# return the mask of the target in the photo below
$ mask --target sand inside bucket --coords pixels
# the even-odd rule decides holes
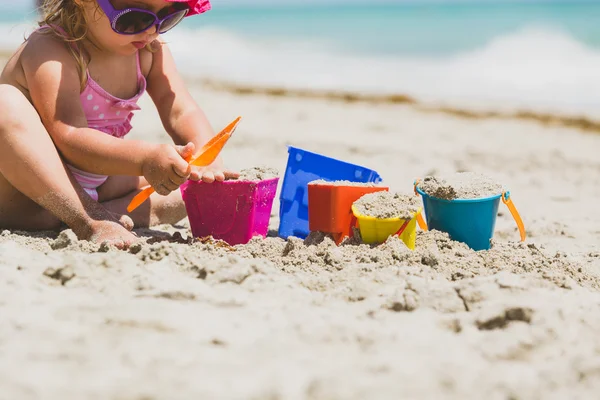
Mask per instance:
[[[397,193],[393,193],[386,191],[382,191],[365,195],[358,199],[354,204],[358,212],[366,216],[385,219],[386,218],[412,219],[413,215],[419,210],[420,202],[416,196]]]
[[[240,176],[236,179],[239,181],[259,181],[271,179],[278,177],[278,170],[270,167],[262,166],[255,167],[240,170]]]
[[[448,200],[461,199],[472,199],[485,198],[502,194],[503,189],[502,185],[489,177],[478,173],[470,172],[460,172],[445,177],[427,176],[417,185],[421,190],[430,196],[437,198]]]
[[[309,182],[310,185],[317,185],[338,186],[342,186],[363,187],[377,187],[382,185],[371,182],[356,182],[345,180],[332,181],[328,181],[320,179],[321,180],[317,180]]]

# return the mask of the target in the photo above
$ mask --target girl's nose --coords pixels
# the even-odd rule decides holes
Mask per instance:
[[[152,26],[144,33],[146,33],[151,36],[154,35],[156,35],[158,31],[158,25],[156,24]]]

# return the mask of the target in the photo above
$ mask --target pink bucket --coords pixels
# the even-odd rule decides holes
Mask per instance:
[[[209,236],[226,242],[231,245],[248,243],[255,236],[266,237],[274,198],[277,190],[278,178],[259,181],[239,181],[235,180],[210,183],[187,181],[180,188],[187,212],[193,236],[197,238]]]

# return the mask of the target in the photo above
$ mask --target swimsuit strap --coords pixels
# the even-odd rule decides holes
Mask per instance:
[[[66,31],[61,27],[57,25],[53,24],[46,24],[48,25],[43,25],[38,28],[34,31],[34,33],[42,30],[49,29],[60,33],[69,45],[72,48],[79,53],[81,51],[80,50],[76,42],[72,41],[70,37]]]
[[[145,77],[142,72],[141,65],[140,55],[140,51],[138,50],[136,53],[136,61],[137,77],[138,81],[142,79],[145,79]]]
[[[46,24],[48,25],[43,25],[37,28],[33,33],[46,29],[51,29],[58,32],[66,39],[69,45],[74,50],[79,53],[80,53],[79,47],[76,42],[70,41],[70,37],[65,30],[61,27],[57,25],[51,24]],[[136,53],[136,72],[138,81],[145,78],[142,72],[141,66],[140,53],[139,49]],[[88,79],[90,79],[89,72],[86,68],[86,75]]]

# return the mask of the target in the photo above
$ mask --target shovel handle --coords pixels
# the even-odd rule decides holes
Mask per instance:
[[[127,208],[127,211],[131,213],[148,199],[153,192],[154,194],[154,187],[150,186],[144,189],[133,198]]]
[[[417,221],[420,228],[424,231],[428,231],[428,227],[426,222],[423,216],[422,211],[417,214]],[[413,185],[413,191],[414,189],[415,196],[419,196],[419,194],[417,190],[417,186],[420,182],[420,178],[416,178]]]

